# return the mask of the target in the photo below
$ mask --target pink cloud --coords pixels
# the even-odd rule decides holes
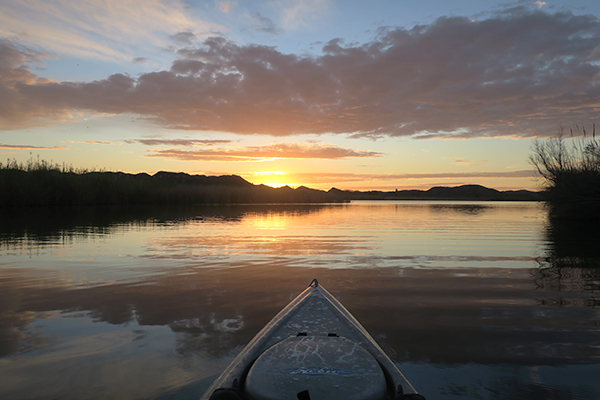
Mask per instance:
[[[92,144],[109,145],[121,145],[121,143],[110,142],[102,141],[83,141],[80,143]]]
[[[194,161],[198,160],[209,161],[259,161],[277,158],[308,159],[338,159],[360,157],[381,157],[382,153],[367,151],[346,149],[335,146],[318,144],[272,144],[267,146],[231,147],[233,148],[214,148],[191,150],[183,150],[174,148],[166,149],[157,149],[149,151],[149,157],[173,158],[181,160]]]
[[[393,136],[440,137],[548,136],[554,134],[559,126],[590,121],[600,116],[600,22],[596,17],[515,9],[478,22],[460,17],[443,17],[429,25],[381,30],[378,37],[367,43],[346,45],[339,39],[328,41],[320,55],[304,56],[282,53],[271,47],[235,44],[222,38],[209,38],[199,47],[182,49],[170,70],[146,73],[136,78],[121,73],[93,82],[39,82],[27,65],[27,61],[41,56],[4,40],[0,46],[0,128],[10,129],[57,120],[75,111],[139,115],[159,125],[173,129],[219,131],[241,134],[262,134],[275,136],[334,133],[365,137]]]
[[[209,139],[137,139],[125,141],[128,143],[138,143],[143,144],[148,146],[169,145],[178,146],[213,145],[224,144],[233,142],[231,140]]]

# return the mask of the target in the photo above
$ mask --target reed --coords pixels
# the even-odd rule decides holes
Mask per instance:
[[[594,123],[592,134],[588,135],[585,128],[576,127],[575,133],[571,128],[571,137],[566,139],[563,130],[556,137],[545,140],[535,140],[532,147],[533,153],[530,157],[530,162],[536,169],[543,182],[545,198],[553,216],[577,219],[600,219],[600,142],[596,138],[595,125]]]
[[[48,162],[37,158],[21,164],[15,160],[8,160],[6,164],[0,163],[0,207],[25,206],[37,206],[114,205],[157,204],[232,204],[255,203],[318,203],[334,201],[333,196],[325,192],[303,188],[293,189],[286,187],[277,189],[261,185],[256,186],[236,176],[213,177],[161,172],[154,175],[142,174],[133,175],[123,173],[81,169],[76,169],[69,165]]]

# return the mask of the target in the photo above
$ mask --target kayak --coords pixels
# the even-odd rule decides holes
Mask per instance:
[[[248,344],[206,391],[201,400],[278,400],[283,399],[316,400],[346,400],[423,399],[366,330],[346,308],[314,279],[311,284],[272,319]]]

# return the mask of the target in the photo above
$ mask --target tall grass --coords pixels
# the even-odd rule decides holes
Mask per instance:
[[[571,136],[566,138],[563,131],[555,138],[534,141],[532,147],[533,153],[530,157],[530,161],[537,170],[544,183],[544,189],[547,201],[553,216],[583,219],[596,218],[600,219],[600,142],[596,137],[595,123],[591,135],[583,128],[576,127],[576,131],[570,130]]]
[[[69,165],[54,163],[32,158],[25,163],[20,163],[15,160],[8,160],[6,164],[0,163],[0,207],[17,206],[80,205],[100,205],[167,204],[231,204],[254,203],[311,203],[335,201],[327,192],[284,188],[276,189],[264,186],[256,186],[237,177],[209,177],[170,173],[160,173],[153,176],[142,174],[134,175],[116,172],[76,169]]]
[[[64,163],[60,164],[40,159],[39,154],[36,158],[30,157],[25,163],[19,162],[15,159],[7,159],[6,165],[0,162],[0,170],[5,171],[14,171],[37,172],[47,172],[51,171],[65,173],[83,174],[96,171],[96,170],[90,170],[82,168],[74,168],[72,164],[66,164]]]

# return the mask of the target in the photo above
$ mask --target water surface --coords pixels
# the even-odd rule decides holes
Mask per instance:
[[[154,209],[90,208],[12,211],[0,216],[0,399],[197,399],[242,347],[286,304],[316,278],[360,320],[420,392],[430,399],[592,399],[600,397],[600,319],[598,293],[600,286],[600,235],[594,224],[550,221],[539,203],[384,202],[357,202],[333,205],[279,205]]]

